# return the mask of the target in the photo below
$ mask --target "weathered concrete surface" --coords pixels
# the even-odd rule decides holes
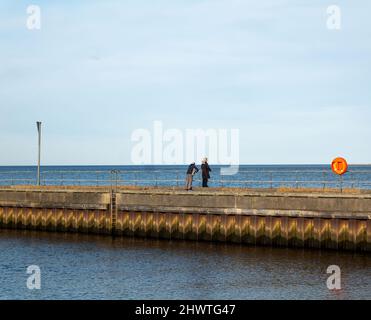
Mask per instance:
[[[10,189],[0,189],[0,206],[28,207],[35,208],[68,208],[83,209],[87,208],[94,209],[107,209],[110,203],[110,192],[97,192],[89,190],[60,190],[56,188],[55,190],[47,190],[37,189],[33,190],[25,189],[20,189],[16,190]]]
[[[117,193],[117,204],[121,209],[130,210],[140,209],[143,210],[178,211],[183,212],[190,212],[224,214],[260,214],[297,216],[320,217],[330,218],[333,217],[344,218],[355,217],[365,219],[371,219],[371,195],[355,195],[333,194],[323,195],[319,194],[275,193],[263,193],[251,192],[247,193],[207,192],[160,191],[127,191],[123,193]]]
[[[130,189],[118,188],[114,194],[114,203],[110,188],[66,188],[56,187],[18,188],[0,188],[0,227],[5,228],[16,228],[71,232],[86,232],[132,236],[198,240],[235,242],[256,245],[266,245],[371,251],[371,194],[345,194],[313,192],[309,193],[263,191],[209,190],[190,192],[180,190],[154,189]]]

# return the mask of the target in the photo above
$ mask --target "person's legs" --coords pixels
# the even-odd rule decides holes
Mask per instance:
[[[187,173],[186,178],[186,190],[190,189],[189,188],[189,180],[188,176],[189,176]]]
[[[202,183],[202,187],[207,187],[207,179],[205,178],[203,178]]]
[[[191,173],[189,176],[189,190],[192,190],[193,176]]]
[[[192,182],[193,178],[191,174],[187,174],[186,181],[186,190],[188,190],[192,189]]]

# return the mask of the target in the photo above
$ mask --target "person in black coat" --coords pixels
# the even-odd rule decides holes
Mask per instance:
[[[202,162],[201,168],[202,174],[202,187],[208,187],[208,181],[210,178],[210,172],[212,171],[208,164],[208,160],[206,157]]]

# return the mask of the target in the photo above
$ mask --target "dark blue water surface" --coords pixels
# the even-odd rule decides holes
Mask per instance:
[[[257,247],[239,245],[126,238],[114,238],[89,235],[7,230],[0,230],[0,299],[371,299],[371,256],[345,252]],[[339,265],[341,272],[341,290],[332,291],[327,288],[326,281],[329,276],[326,272],[329,265]],[[41,271],[41,290],[28,290],[26,283],[28,275],[25,270],[31,265],[38,265]]]
[[[212,166],[211,179],[209,183],[210,187],[275,188],[279,187],[336,188],[352,188],[371,189],[371,165],[350,166],[349,171],[341,177],[333,174],[329,165],[242,165],[235,175],[221,175],[221,166]],[[123,185],[156,186],[183,186],[185,177],[186,166],[42,166],[41,171],[41,185],[79,185],[102,186],[114,184]],[[32,184],[36,183],[37,170],[35,166],[1,166],[0,171],[0,185]],[[201,176],[199,172],[195,177],[195,186],[201,186]]]

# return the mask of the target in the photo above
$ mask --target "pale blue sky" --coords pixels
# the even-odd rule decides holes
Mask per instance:
[[[240,162],[246,164],[296,163],[329,163],[334,156],[343,155],[352,163],[371,163],[371,89],[371,2],[367,0],[342,1],[308,0],[264,0],[258,1],[212,0],[56,1],[24,1],[2,0],[0,6],[0,165],[27,165],[36,163],[36,120],[43,120],[43,164],[130,164],[131,132],[138,128],[152,128],[153,120],[161,120],[166,128],[240,129]],[[26,9],[29,4],[40,5],[42,12],[42,27],[39,32],[26,29]],[[333,4],[339,5],[342,11],[342,30],[331,31],[326,28],[326,8]]]

